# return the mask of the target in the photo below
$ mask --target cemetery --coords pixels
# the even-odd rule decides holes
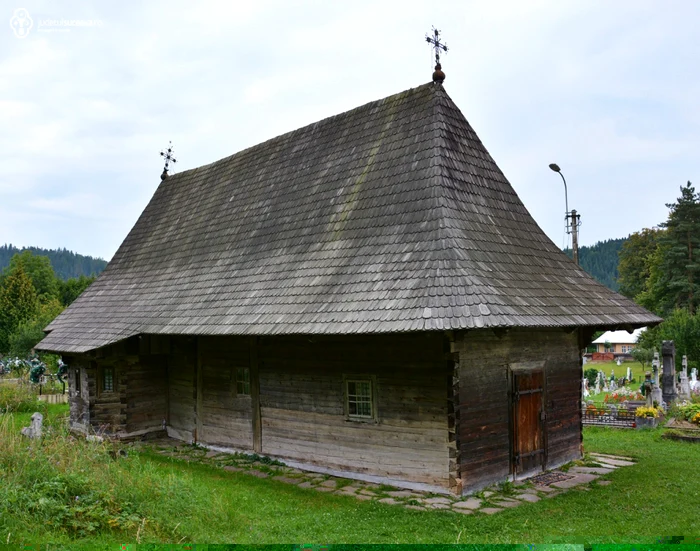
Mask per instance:
[[[50,366],[37,355],[33,355],[25,359],[7,357],[7,358],[0,357],[0,412],[3,412],[7,404],[2,404],[3,389],[19,386],[28,394],[35,396],[37,400],[49,403],[67,403],[68,399],[67,377],[68,366],[59,358],[49,364],[56,363]]]

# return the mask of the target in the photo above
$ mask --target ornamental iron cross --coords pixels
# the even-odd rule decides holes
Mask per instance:
[[[436,64],[440,64],[440,49],[447,53],[448,49],[446,44],[441,43],[439,37],[440,31],[434,27],[432,27],[433,33],[433,38],[427,33],[425,37],[427,42],[431,44],[435,51],[435,56]]]
[[[160,154],[165,160],[165,164],[163,174],[167,174],[168,169],[171,162],[176,163],[177,161],[174,155],[172,143],[170,140],[169,147],[165,150],[160,152]]]

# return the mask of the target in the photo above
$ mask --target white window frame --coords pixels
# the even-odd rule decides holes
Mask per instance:
[[[344,408],[346,420],[354,422],[377,423],[377,406],[376,379],[374,376],[362,375],[344,375],[343,383]],[[359,415],[350,413],[350,402],[349,383],[369,383],[369,400],[371,415]]]

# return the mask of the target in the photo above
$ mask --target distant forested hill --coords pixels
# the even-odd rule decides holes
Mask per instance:
[[[78,277],[82,275],[88,276],[97,275],[104,270],[107,262],[103,259],[80,255],[66,249],[48,250],[35,247],[28,247],[20,249],[11,245],[6,244],[0,247],[0,271],[8,266],[13,255],[24,250],[29,250],[38,255],[48,256],[55,272],[56,276],[63,280]]]
[[[609,288],[615,291],[619,291],[619,285],[617,281],[618,273],[618,265],[619,261],[618,254],[627,238],[619,238],[599,242],[591,246],[582,246],[579,250],[579,255],[581,267],[598,281]],[[572,252],[569,248],[564,250],[569,257],[572,257]]]

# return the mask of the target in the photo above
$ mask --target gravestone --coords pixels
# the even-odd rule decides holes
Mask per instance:
[[[648,405],[652,406],[654,402],[659,406],[661,406],[663,399],[662,390],[659,383],[660,375],[660,366],[661,366],[658,352],[654,352],[654,358],[652,362],[653,374],[653,385],[651,395],[651,403],[649,403],[649,399],[647,395],[647,399]]]
[[[21,432],[23,435],[33,439],[40,439],[42,435],[43,414],[36,412],[31,416],[31,425],[28,427],[21,428]]]
[[[599,394],[601,391],[601,382],[602,372],[599,371],[597,375],[595,385],[595,389],[594,387],[595,394]]]
[[[680,378],[679,399],[686,400],[690,399],[691,392],[687,372],[687,356],[683,354],[682,361],[682,370],[680,374]]]
[[[673,341],[663,341],[662,346],[662,363],[663,367],[662,380],[662,389],[663,401],[669,406],[677,399],[676,384],[675,361],[675,345]]]
[[[653,391],[654,385],[652,382],[651,373],[647,371],[645,374],[645,379],[642,385],[641,389],[646,399],[646,405],[650,408],[653,404]]]
[[[609,389],[612,393],[613,392],[618,389],[617,388],[617,382],[615,378],[614,371],[612,368],[611,373],[609,385]]]
[[[697,372],[698,372],[697,368],[693,368],[691,372],[691,380],[689,384],[691,391],[695,391],[696,388],[699,388],[699,386],[697,378]]]
[[[583,398],[587,398],[590,396],[590,392],[588,386],[588,379],[585,377],[583,377],[582,384],[582,394]]]
[[[632,372],[631,367],[628,366],[627,368],[626,379],[628,382],[631,381],[632,377]]]

